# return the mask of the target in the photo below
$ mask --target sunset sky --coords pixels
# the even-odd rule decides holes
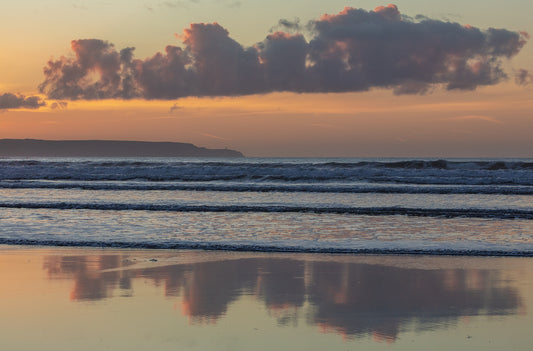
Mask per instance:
[[[533,3],[521,0],[495,1],[456,1],[398,0],[392,5],[376,1],[304,0],[283,1],[233,0],[118,0],[114,1],[22,0],[0,3],[0,28],[2,32],[0,58],[0,138],[73,139],[105,139],[190,142],[203,147],[237,149],[247,156],[438,157],[533,157],[533,44],[528,34],[533,35]]]

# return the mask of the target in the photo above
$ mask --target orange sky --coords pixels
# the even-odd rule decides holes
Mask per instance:
[[[0,127],[4,138],[79,139],[105,139],[191,142],[205,147],[220,148],[227,147],[241,150],[248,156],[318,156],[371,157],[385,156],[458,157],[531,157],[533,140],[530,136],[533,129],[533,97],[529,89],[508,84],[466,93],[450,93],[440,92],[423,96],[396,96],[386,90],[364,93],[322,94],[305,94],[279,93],[231,98],[186,98],[176,102],[162,101],[82,101],[70,102],[68,108],[62,110],[46,108],[37,111],[15,110],[0,114]]]

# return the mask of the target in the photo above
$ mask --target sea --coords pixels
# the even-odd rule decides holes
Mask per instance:
[[[239,251],[459,255],[497,256],[533,256],[533,159],[419,159],[373,158],[0,158],[0,244],[9,245],[118,247],[131,248],[228,250]]]

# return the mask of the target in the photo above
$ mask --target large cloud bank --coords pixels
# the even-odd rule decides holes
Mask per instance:
[[[305,30],[309,40],[301,34],[293,32],[301,26],[286,20],[279,22],[293,33],[276,32],[267,36],[265,40],[251,47],[245,47],[230,37],[228,31],[218,24],[191,24],[182,35],[183,47],[168,45],[165,50],[143,60],[134,58],[134,48],[117,49],[109,42],[96,39],[72,40],[73,56],[50,60],[44,69],[45,79],[38,89],[52,99],[173,99],[190,96],[233,96],[281,91],[302,92],[352,92],[380,88],[393,89],[395,93],[418,94],[426,92],[434,86],[443,86],[447,89],[472,90],[479,86],[493,85],[507,78],[502,66],[503,61],[516,55],[526,42],[528,34],[501,29],[482,30],[474,27],[427,18],[413,19],[401,15],[394,4],[368,11],[348,7],[336,15],[325,15],[308,23]]]

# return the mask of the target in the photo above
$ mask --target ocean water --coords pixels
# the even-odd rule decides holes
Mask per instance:
[[[189,248],[266,251],[405,253],[474,255],[510,255],[533,256],[533,159],[456,159],[440,160],[418,159],[312,159],[237,158],[232,159],[178,158],[4,158],[0,160],[0,244],[166,248]]]

